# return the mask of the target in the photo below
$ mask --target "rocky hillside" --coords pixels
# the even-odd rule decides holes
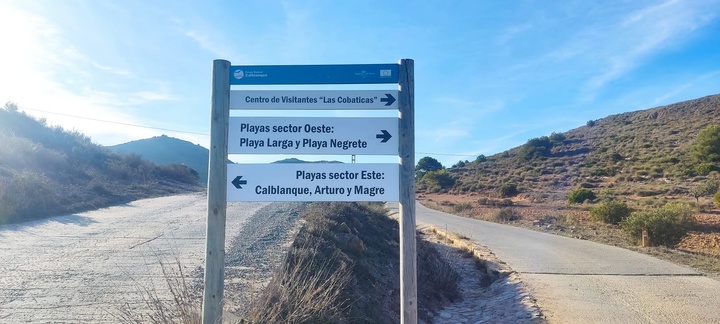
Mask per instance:
[[[596,191],[610,195],[618,195],[642,197],[668,195],[688,195],[695,182],[717,170],[719,166],[693,156],[692,149],[700,131],[709,126],[720,124],[720,94],[649,109],[615,115],[600,119],[588,121],[586,125],[569,131],[529,140],[526,144],[487,158],[483,156],[474,161],[462,161],[447,170],[455,180],[453,185],[444,187],[433,183],[419,183],[419,191],[456,193],[481,192],[497,195],[499,188],[506,184],[514,184],[532,199],[544,199],[555,193],[564,193],[578,187],[592,188]]]
[[[19,111],[16,105],[10,103],[0,110],[0,224],[23,221],[56,215],[94,209],[140,198],[197,190],[198,173],[182,165],[169,165],[159,166],[136,155],[118,154],[92,142],[89,137],[74,131],[67,131],[60,127],[50,127],[42,120],[37,120]]]

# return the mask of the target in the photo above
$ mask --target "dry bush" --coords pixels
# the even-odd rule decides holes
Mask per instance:
[[[348,264],[332,261],[339,259],[339,253],[336,253],[324,262],[319,262],[315,257],[318,253],[317,247],[305,245],[296,247],[288,254],[288,258],[278,270],[258,304],[254,305],[248,319],[249,323],[330,323],[340,321],[343,317],[342,313],[349,304],[349,300],[339,300],[343,291],[350,282],[351,276]]]
[[[419,287],[418,292],[419,301],[427,306],[432,305],[441,305],[447,300],[454,301],[461,298],[458,282],[460,278],[459,274],[452,267],[429,242],[422,240],[418,240],[417,243],[418,256],[417,261],[418,277],[417,279],[419,283],[423,283],[423,287]]]
[[[201,318],[197,312],[200,308],[200,302],[192,297],[191,292],[185,278],[180,262],[176,258],[174,266],[167,264],[161,260],[159,261],[163,275],[172,299],[168,300],[160,297],[158,290],[154,284],[148,285],[143,285],[133,279],[139,293],[142,297],[145,308],[139,309],[134,308],[128,303],[119,307],[116,313],[112,314],[118,322],[138,324],[144,323],[161,324],[175,323],[180,324],[196,324],[201,323]]]
[[[495,222],[508,222],[518,218],[518,215],[514,208],[509,207],[505,207],[498,210],[489,215],[488,220]]]

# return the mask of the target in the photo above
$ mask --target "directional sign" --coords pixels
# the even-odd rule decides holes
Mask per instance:
[[[373,155],[398,155],[398,119],[390,117],[356,118],[347,118],[307,117],[303,118],[289,117],[231,117],[229,122],[228,145],[228,153],[233,154],[297,154],[346,155],[360,154]]]
[[[238,189],[242,189],[242,185],[247,185],[247,180],[242,180],[242,176],[238,176],[230,182]]]
[[[350,64],[346,65],[281,65],[259,66],[230,66],[230,85],[258,85],[281,84],[367,84],[390,83],[398,83],[399,64]]]
[[[276,164],[228,164],[227,177],[227,201],[399,201],[399,164],[349,164],[339,163],[325,164],[299,163],[287,164],[280,163]],[[243,185],[236,184],[243,180]]]
[[[361,109],[365,110],[384,109],[397,109],[398,90],[392,90],[276,90],[232,90],[230,94],[230,109],[277,110],[293,110],[297,109],[310,110],[338,110]]]

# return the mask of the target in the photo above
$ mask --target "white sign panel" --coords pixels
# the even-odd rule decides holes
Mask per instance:
[[[397,100],[398,90],[232,90],[230,94],[230,109],[267,110],[292,110],[296,109],[311,110],[352,110],[398,109]]]
[[[310,154],[333,155],[398,155],[398,119],[390,117],[358,118],[292,117],[231,117],[229,122],[228,145],[228,153],[233,154]]]
[[[399,164],[389,164],[297,163],[288,164],[279,163],[275,164],[228,164],[227,177],[227,201],[399,201]]]

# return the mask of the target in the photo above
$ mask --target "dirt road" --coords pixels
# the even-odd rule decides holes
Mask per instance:
[[[464,235],[488,247],[502,260],[518,271],[537,299],[537,303],[551,323],[720,323],[720,281],[706,277],[696,271],[645,255],[620,248],[504,225],[464,218],[428,209],[418,203],[417,208],[417,223],[433,224]]]
[[[138,294],[143,288],[154,287],[162,296],[166,289],[158,260],[174,262],[176,258],[182,263],[185,274],[190,274],[204,263],[206,197],[202,194],[185,195],[142,200],[123,205],[80,214],[64,216],[37,221],[0,227],[0,323],[44,322],[61,323],[93,323],[116,322],[111,314],[117,311],[119,305],[127,303],[132,307],[143,305],[142,299]],[[226,246],[238,245],[236,238],[250,218],[269,203],[230,203],[228,209]]]

